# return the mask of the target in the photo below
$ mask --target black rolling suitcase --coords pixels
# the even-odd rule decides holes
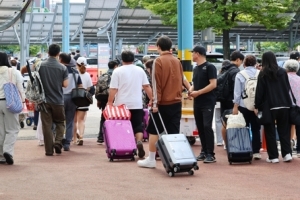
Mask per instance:
[[[194,175],[194,171],[199,169],[196,158],[194,154],[187,138],[184,134],[168,134],[162,120],[160,113],[158,113],[160,119],[163,127],[166,134],[163,135],[159,134],[159,139],[156,145],[157,151],[160,157],[164,167],[167,173],[172,177],[176,173],[188,172],[190,175]],[[150,114],[156,129],[158,133],[159,132],[153,117],[152,112]]]
[[[230,164],[238,162],[248,162],[251,164],[253,156],[252,145],[249,128],[244,127],[246,128],[231,128],[227,129],[226,133],[227,143],[227,148],[228,160]]]

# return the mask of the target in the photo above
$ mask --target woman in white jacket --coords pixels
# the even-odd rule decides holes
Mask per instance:
[[[4,91],[3,86],[6,83],[10,80],[8,72],[11,67],[9,63],[8,58],[6,53],[0,52],[0,164],[6,164],[12,165],[14,162],[13,158],[14,152],[14,145],[17,139],[18,134],[20,129],[19,120],[19,114],[15,114],[9,111],[6,107],[6,99]],[[12,69],[12,81],[17,87],[21,95],[23,103],[25,101],[25,97],[22,84],[23,82],[23,78],[20,72],[16,69]]]

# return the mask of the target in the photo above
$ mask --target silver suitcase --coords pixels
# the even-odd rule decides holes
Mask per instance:
[[[196,158],[193,152],[188,140],[184,134],[168,134],[162,120],[160,113],[158,113],[160,119],[164,129],[165,134],[159,134],[159,139],[156,145],[157,150],[160,157],[163,163],[165,169],[169,176],[173,177],[175,173],[187,172],[191,175],[193,175],[195,170],[199,169]],[[153,117],[152,112],[150,114],[156,129],[158,133],[159,132]]]

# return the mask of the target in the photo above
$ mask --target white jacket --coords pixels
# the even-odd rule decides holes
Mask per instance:
[[[12,68],[12,76],[11,78],[13,83],[16,84],[17,87],[21,95],[22,100],[24,103],[25,99],[25,94],[24,92],[22,82],[23,84],[23,78],[20,72],[21,71],[15,70],[17,69]],[[0,99],[5,98],[5,94],[4,92],[3,85],[8,82],[9,82],[10,79],[8,69],[10,69],[6,66],[0,66]]]

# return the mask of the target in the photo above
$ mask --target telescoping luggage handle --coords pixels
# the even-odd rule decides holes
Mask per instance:
[[[152,119],[154,125],[157,132],[159,136],[160,138],[161,136],[161,134],[160,134],[158,129],[154,118],[153,115],[152,109],[149,110],[149,111],[151,119]],[[165,133],[168,134],[168,133],[165,127],[164,123],[160,114],[158,110],[157,114],[158,113],[159,118],[161,122]]]

